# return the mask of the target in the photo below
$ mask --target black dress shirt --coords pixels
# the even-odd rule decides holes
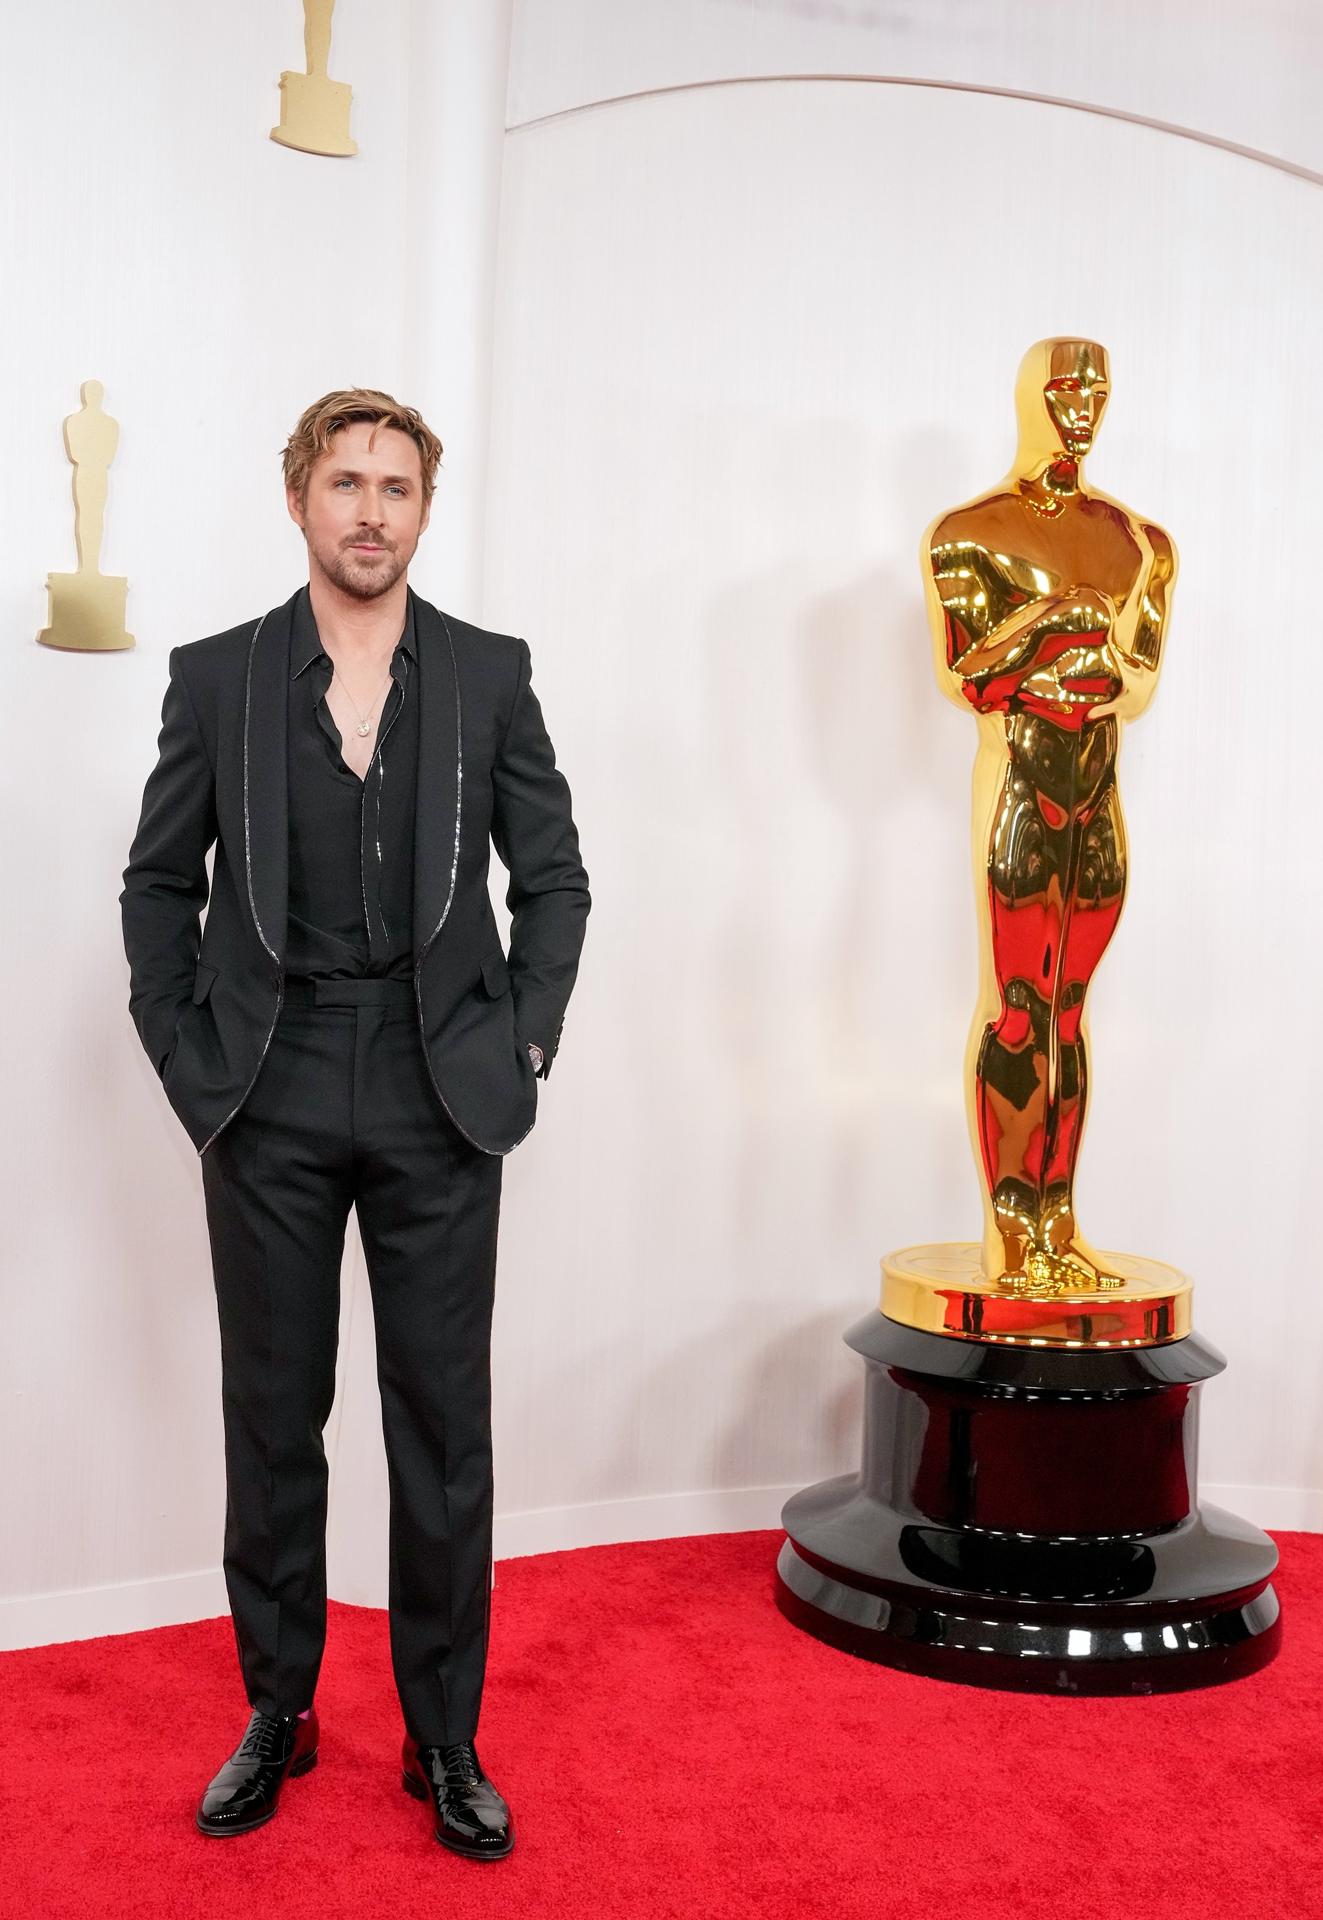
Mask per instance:
[[[411,607],[390,664],[391,681],[382,705],[373,757],[362,782],[341,757],[341,737],[326,700],[334,665],[323,648],[306,586],[295,600],[290,633],[290,692],[287,740],[289,800],[289,887],[286,971],[290,978],[411,977],[412,969],[414,830],[418,746],[417,651]]]

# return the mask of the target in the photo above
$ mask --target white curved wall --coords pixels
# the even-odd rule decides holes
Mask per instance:
[[[1028,0],[715,0],[516,0],[508,111],[512,127],[600,102],[652,90],[783,76],[832,75],[1006,91],[1147,119],[1272,157],[1283,164],[1323,178],[1323,122],[1317,99],[1323,16],[1300,0],[1161,0],[1092,0],[1087,8]]]
[[[1321,1142],[1311,1079],[1320,1039],[1308,968],[1323,916],[1310,832],[1311,714],[1282,678],[1303,656],[1289,593],[1314,536],[1320,401],[1308,378],[1323,282],[1323,201],[1312,182],[1117,119],[924,87],[787,83],[678,93],[511,130],[497,199],[504,36],[485,0],[421,0],[407,13],[341,0],[331,70],[353,81],[360,160],[349,166],[288,154],[266,141],[280,68],[302,63],[297,11],[244,1],[225,36],[161,0],[94,14],[61,0],[24,23],[5,83],[17,178],[4,244],[11,445],[0,574],[7,712],[5,897],[24,906],[8,955],[6,1339],[0,1365],[6,1516],[0,1539],[0,1644],[221,1612],[222,1465],[215,1318],[198,1168],[129,1027],[116,893],[155,739],[168,648],[285,596],[303,559],[275,484],[277,447],[305,399],[346,379],[401,386],[434,412],[448,459],[417,585],[439,603],[530,637],[538,688],[573,789],[596,903],[562,1050],[531,1142],[507,1162],[494,1352],[499,1552],[711,1525],[774,1524],[784,1491],[854,1462],[860,1382],[840,1331],[876,1301],[877,1257],[889,1244],[977,1230],[958,1074],[974,966],[965,823],[972,734],[931,684],[915,556],[925,519],[1005,470],[1015,360],[1040,333],[1078,327],[1111,346],[1117,388],[1092,477],[1172,527],[1184,558],[1162,694],[1124,748],[1134,872],[1127,917],[1094,991],[1095,1098],[1083,1174],[1090,1232],[1191,1267],[1203,1326],[1233,1363],[1207,1390],[1206,1474],[1266,1524],[1323,1524],[1323,1441],[1314,1412],[1307,1192]],[[714,50],[822,71],[883,9],[675,2],[665,36],[631,0],[522,0],[509,52],[513,118],[715,73]],[[69,483],[58,423],[93,374],[122,424],[103,563],[130,575],[134,654],[80,660],[36,648],[46,568],[71,565]],[[386,1494],[362,1258],[351,1236],[332,1426],[331,1592],[384,1603]],[[1246,72],[1295,99],[1303,19],[1238,6],[1197,70],[1210,129],[1254,145]],[[964,39],[965,70],[997,84],[999,45]],[[1191,36],[1165,112],[1187,117]],[[328,252],[357,270],[320,298]]]
[[[538,635],[558,742],[573,773],[596,906],[551,1104],[575,1119],[517,1167],[521,1205],[547,1220],[540,1285],[518,1307],[536,1337],[502,1355],[506,1498],[532,1508],[564,1496],[568,1456],[581,1495],[811,1479],[853,1463],[858,1369],[838,1335],[875,1301],[877,1258],[891,1244],[977,1236],[979,1217],[959,1079],[976,964],[966,828],[974,730],[936,693],[922,608],[916,547],[928,518],[1000,476],[1013,453],[1012,383],[1023,347],[1047,333],[1080,330],[1111,348],[1115,391],[1092,478],[1172,528],[1183,557],[1162,693],[1123,748],[1134,874],[1126,919],[1094,989],[1095,1089],[1081,1179],[1087,1232],[1194,1272],[1200,1326],[1232,1356],[1231,1372],[1206,1390],[1205,1474],[1243,1506],[1279,1523],[1322,1519],[1323,1451],[1313,1388],[1323,1344],[1312,1308],[1311,1168],[1319,1153],[1319,1003],[1305,982],[1323,929],[1323,865],[1311,840],[1315,748],[1292,557],[1314,551],[1322,403],[1310,374],[1323,287],[1323,196],[1312,182],[1125,122],[995,96],[808,83],[672,94],[530,127],[509,140],[495,366],[487,611]]]

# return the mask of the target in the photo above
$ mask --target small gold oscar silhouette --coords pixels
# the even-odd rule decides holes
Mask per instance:
[[[282,97],[280,125],[271,129],[271,139],[288,147],[310,153],[339,157],[356,155],[358,148],[349,133],[351,89],[348,84],[330,80],[327,72],[334,0],[304,0],[305,73],[283,71],[280,80]]]
[[[74,470],[75,539],[79,565],[77,572],[47,574],[50,625],[37,636],[40,643],[51,647],[83,651],[128,649],[134,645],[134,637],[125,631],[127,578],[102,575],[99,564],[107,489],[107,472],[116,451],[119,426],[101,407],[104,389],[100,381],[88,380],[80,387],[81,409],[64,420],[64,444]]]

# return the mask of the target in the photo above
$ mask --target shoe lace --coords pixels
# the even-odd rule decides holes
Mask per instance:
[[[479,1786],[482,1776],[474,1745],[471,1741],[451,1744],[442,1749],[446,1781],[448,1786]]]
[[[267,1759],[274,1757],[280,1745],[284,1723],[280,1718],[255,1711],[238,1750],[237,1757]]]

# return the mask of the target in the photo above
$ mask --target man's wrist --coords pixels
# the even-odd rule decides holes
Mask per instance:
[[[544,1064],[545,1056],[542,1048],[535,1043],[527,1043],[530,1059],[536,1074],[540,1074]]]

